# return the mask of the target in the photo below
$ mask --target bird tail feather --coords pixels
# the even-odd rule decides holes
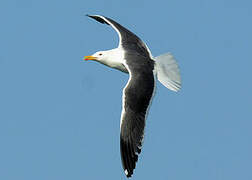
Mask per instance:
[[[178,65],[176,61],[171,53],[166,53],[164,54],[163,54],[154,58],[154,59],[156,63],[157,77],[160,82],[167,88],[169,89],[177,92],[178,91],[181,89],[181,80],[180,73]]]

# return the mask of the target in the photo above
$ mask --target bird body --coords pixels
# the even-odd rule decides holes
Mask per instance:
[[[157,57],[153,57],[149,49],[145,43],[133,33],[118,23],[111,19],[100,15],[87,15],[90,17],[98,21],[98,22],[110,25],[115,29],[119,36],[119,44],[117,48],[110,50],[97,52],[91,56],[85,56],[85,60],[92,60],[97,61],[105,65],[129,74],[129,79],[123,91],[122,100],[122,110],[120,124],[120,144],[121,158],[124,171],[127,177],[131,177],[140,153],[144,136],[144,131],[148,110],[154,95],[156,80],[157,79],[166,87],[174,91],[178,91],[181,86],[180,76],[178,66],[172,55],[168,53]]]

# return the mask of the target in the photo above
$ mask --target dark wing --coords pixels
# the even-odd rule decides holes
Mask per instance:
[[[103,16],[97,15],[86,15],[88,16],[98,21],[98,22],[110,25],[115,29],[119,36],[119,47],[121,47],[126,51],[125,56],[125,63],[124,65],[127,69],[130,75],[130,77],[126,86],[123,91],[123,107],[121,117],[120,146],[122,163],[125,173],[127,177],[131,177],[136,166],[136,163],[138,159],[138,155],[141,151],[142,142],[144,135],[145,120],[147,115],[148,108],[149,108],[154,91],[155,82],[153,70],[154,70],[154,62],[151,58],[151,54],[147,46],[136,35],[125,28],[118,23],[111,19]]]
[[[121,152],[121,157],[122,163],[125,173],[127,177],[131,177],[136,166],[136,163],[138,159],[138,155],[141,151],[142,142],[144,135],[145,120],[147,115],[148,107],[150,106],[152,95],[153,97],[154,91],[155,81],[153,72],[154,66],[154,62],[149,58],[144,58],[140,55],[136,54],[126,54],[126,60],[125,65],[130,75],[130,77],[126,86],[123,91],[123,104],[121,118],[120,148]]]
[[[131,50],[136,51],[142,55],[142,56],[149,57],[151,56],[151,54],[148,48],[145,43],[141,42],[143,41],[133,33],[118,23],[111,19],[103,16],[97,15],[86,15],[96,20],[101,23],[105,24],[110,25],[115,29],[119,36],[119,46],[121,46],[125,49],[127,50]]]

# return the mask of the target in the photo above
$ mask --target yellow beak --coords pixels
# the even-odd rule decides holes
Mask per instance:
[[[96,60],[97,58],[93,56],[86,56],[85,55],[84,60]]]

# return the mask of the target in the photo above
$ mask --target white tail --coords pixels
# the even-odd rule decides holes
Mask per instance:
[[[154,58],[154,59],[156,62],[157,77],[160,82],[166,87],[171,90],[176,91],[176,92],[180,90],[181,86],[181,80],[180,75],[179,68],[174,58],[171,53],[167,53],[163,54]]]

